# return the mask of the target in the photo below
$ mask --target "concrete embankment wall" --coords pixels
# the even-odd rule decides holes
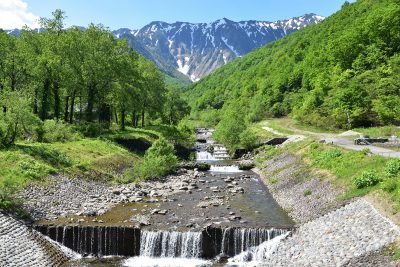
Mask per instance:
[[[284,208],[297,223],[297,228],[291,235],[281,242],[275,252],[262,266],[375,266],[389,267],[400,266],[394,260],[382,251],[400,238],[400,228],[384,216],[366,199],[361,198],[345,201],[340,198],[344,190],[334,186],[329,182],[329,178],[326,174],[315,171],[304,163],[300,157],[289,153],[284,153],[262,163],[259,171],[277,202]]]
[[[7,215],[0,212],[0,266],[14,267],[13,266],[19,267],[24,266],[34,267],[51,266],[60,266],[67,262],[69,259],[58,247],[45,238],[40,234],[26,226],[25,224]]]

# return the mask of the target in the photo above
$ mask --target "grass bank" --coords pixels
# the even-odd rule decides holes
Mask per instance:
[[[64,174],[70,176],[78,176],[90,179],[96,179],[112,183],[132,181],[134,177],[126,177],[132,174],[132,170],[141,165],[145,159],[145,152],[154,142],[162,137],[169,142],[181,146],[190,145],[191,141],[190,131],[183,132],[172,126],[158,125],[160,126],[150,126],[144,129],[128,128],[124,131],[111,129],[94,138],[85,137],[81,136],[72,140],[66,140],[62,142],[38,142],[20,141],[9,147],[0,150],[0,209],[12,210],[16,203],[12,196],[22,188],[33,182],[43,182],[45,177],[52,174]],[[120,140],[126,140],[131,142],[124,142]]]

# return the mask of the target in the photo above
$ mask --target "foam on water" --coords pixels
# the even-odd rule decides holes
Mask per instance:
[[[265,242],[260,245],[255,247],[251,247],[247,250],[228,260],[228,266],[244,266],[248,267],[253,266],[258,266],[262,262],[270,257],[276,250],[280,242],[288,236],[290,232],[286,232],[286,233],[278,236]]]
[[[127,267],[183,267],[205,267],[212,266],[212,262],[204,260],[198,259],[176,258],[163,258],[141,257],[134,257],[128,259],[123,262],[122,266]]]
[[[210,168],[210,172],[214,172],[229,173],[239,173],[243,171],[238,168],[240,167],[236,165],[220,166],[216,165],[212,165]]]
[[[206,151],[199,151],[196,153],[196,157],[197,161],[217,161],[218,159],[213,156],[214,155]]]

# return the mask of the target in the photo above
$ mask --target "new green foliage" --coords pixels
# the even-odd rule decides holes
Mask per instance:
[[[161,137],[155,142],[153,144],[145,154],[144,159],[141,164],[136,167],[133,172],[133,177],[140,179],[148,179],[152,178],[161,177],[172,172],[176,167],[178,161],[175,153],[174,146],[168,142],[165,138]]]
[[[290,114],[303,123],[326,128],[349,128],[375,125],[400,124],[400,3],[396,0],[359,0],[355,3],[344,5],[340,11],[318,24],[307,27],[282,39],[267,45],[247,55],[228,64],[189,88],[187,98],[191,100],[192,116],[196,119],[202,119],[201,113],[214,114],[209,110],[215,110],[218,115],[212,115],[216,118],[221,117],[227,108],[242,109],[247,121],[254,121],[273,116],[277,117]]]

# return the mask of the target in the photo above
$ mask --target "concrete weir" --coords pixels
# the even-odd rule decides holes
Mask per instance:
[[[232,257],[243,252],[252,247],[255,247],[280,235],[287,233],[287,229],[240,228],[228,228],[208,227],[199,232],[148,231],[143,229],[127,227],[95,226],[63,226],[37,225],[33,228],[66,247],[82,255],[103,256],[121,256],[130,257],[148,255],[168,255],[189,257],[193,254],[197,258],[212,259],[221,254]],[[184,252],[189,245],[191,250],[197,253]]]
[[[140,229],[136,228],[128,227],[98,226],[66,226],[36,225],[33,228],[43,234],[51,238],[51,239],[76,252],[83,255],[108,256],[135,256],[139,255],[140,243]]]

